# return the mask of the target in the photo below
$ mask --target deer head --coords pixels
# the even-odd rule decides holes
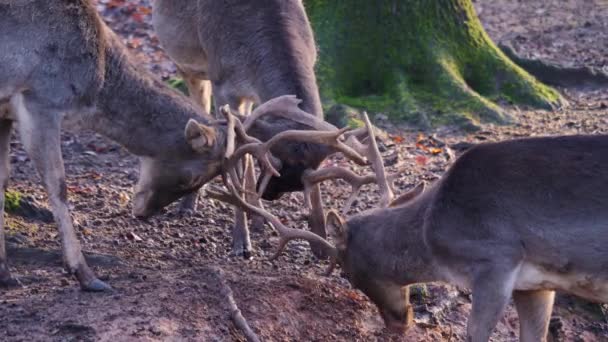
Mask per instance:
[[[381,207],[401,206],[422,192],[424,187],[420,186],[393,201],[392,181],[396,175],[386,175],[380,154],[376,144],[372,126],[365,113],[366,130],[368,142],[364,144],[359,141],[357,136],[361,135],[361,131],[349,131],[345,129],[306,131],[284,131],[263,144],[246,135],[245,128],[251,125],[251,121],[246,121],[244,125],[237,121],[235,127],[235,136],[248,143],[240,146],[228,158],[224,166],[224,184],[228,191],[217,188],[208,189],[208,196],[229,203],[264,217],[278,231],[280,238],[278,250],[272,258],[276,258],[291,239],[303,239],[322,245],[331,261],[327,274],[331,273],[335,264],[340,264],[352,285],[365,293],[377,306],[388,327],[397,330],[402,330],[411,324],[413,315],[411,306],[407,305],[407,290],[392,282],[368,277],[369,271],[367,263],[363,260],[358,248],[351,248],[352,237],[348,223],[335,211],[330,211],[326,218],[329,227],[334,229],[335,246],[324,239],[310,232],[287,227],[277,218],[266,210],[254,206],[246,202],[241,195],[244,191],[235,171],[236,163],[246,154],[251,154],[259,160],[266,171],[257,194],[260,197],[264,192],[264,187],[270,176],[279,174],[278,170],[274,167],[270,150],[273,145],[288,139],[318,143],[330,146],[337,152],[341,152],[350,159],[361,165],[371,164],[375,172],[373,175],[361,176],[347,169],[339,167],[328,167],[317,170],[305,170],[303,177],[305,204],[310,207],[310,189],[316,184],[329,179],[340,178],[350,183],[354,192],[346,202],[342,211],[346,213],[363,185],[377,182],[381,192]],[[318,123],[313,123],[310,115],[302,116],[282,110],[282,114],[298,122],[306,121],[307,125],[321,129],[329,129]],[[257,119],[255,115],[249,120]]]
[[[191,157],[186,159],[154,158],[140,157],[140,177],[135,189],[133,215],[140,218],[148,217],[157,212],[162,208],[185,195],[196,192],[205,184],[220,174],[223,158],[222,154],[226,147],[226,141],[222,138],[226,137],[226,128],[218,123],[204,124],[190,118],[185,128],[184,135],[187,143],[191,149]]]

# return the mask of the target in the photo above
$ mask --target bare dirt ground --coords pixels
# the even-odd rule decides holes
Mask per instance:
[[[320,276],[326,264],[313,258],[306,243],[292,242],[277,262],[267,261],[278,239],[269,229],[251,234],[256,255],[250,261],[230,256],[231,208],[203,198],[198,212],[189,217],[178,217],[174,206],[148,221],[136,220],[130,216],[132,187],[137,177],[137,160],[119,146],[89,132],[63,134],[63,148],[69,182],[69,193],[80,238],[96,272],[116,289],[111,293],[84,293],[62,270],[58,235],[55,225],[47,220],[8,214],[8,243],[11,268],[23,283],[23,287],[0,292],[0,341],[240,341],[245,339],[231,322],[213,267],[221,267],[243,314],[260,338],[267,341],[455,341],[463,339],[467,315],[471,305],[470,292],[443,285],[429,285],[426,291],[413,291],[412,300],[415,306],[416,326],[401,336],[387,334],[373,305],[335,272],[331,277]],[[408,166],[397,184],[405,191],[420,181],[438,178],[453,159],[447,149],[456,152],[470,144],[525,136],[608,132],[608,90],[561,89],[572,106],[555,112],[533,111],[522,108],[509,108],[519,122],[510,126],[485,125],[481,131],[469,134],[449,127],[423,132],[376,121],[391,134],[384,138],[384,156],[389,169],[395,170],[398,164]],[[476,4],[483,22],[493,39],[512,43],[521,54],[546,58],[564,65],[588,65],[606,69],[608,65],[608,5],[604,0],[552,1],[478,0]],[[110,24],[153,71],[166,79],[175,72],[150,34],[148,1],[100,0],[98,7]],[[556,341],[608,341],[606,307],[563,296],[558,299],[551,325],[551,338]],[[15,137],[12,152],[13,176],[9,188],[46,205],[46,196],[28,158]],[[271,205],[276,215],[303,228],[301,194],[292,194]],[[493,341],[516,341],[518,325],[515,311],[510,307],[493,335]],[[326,206],[335,207],[347,196],[348,186],[328,183],[324,186]],[[373,207],[377,195],[372,187],[361,195],[355,210]]]

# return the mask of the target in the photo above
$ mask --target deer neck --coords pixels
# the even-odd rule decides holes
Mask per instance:
[[[184,130],[189,119],[193,118],[201,122],[208,122],[211,118],[207,116],[187,98],[178,93],[161,82],[130,57],[126,49],[114,34],[106,29],[107,43],[105,61],[105,76],[103,85],[100,91],[96,110],[93,116],[86,119],[85,125],[119,143],[136,155],[157,158],[186,158],[194,153],[185,140]]]
[[[369,269],[376,277],[389,280],[401,285],[423,282],[429,282],[437,280],[432,267],[432,256],[424,238],[423,228],[429,201],[426,197],[430,194],[423,194],[406,205],[394,208],[379,209],[368,216],[369,223],[361,226],[366,228],[367,232],[357,239],[362,245],[366,245],[368,264]]]

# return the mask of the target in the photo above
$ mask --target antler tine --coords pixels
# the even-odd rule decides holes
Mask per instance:
[[[333,131],[321,131],[293,130],[283,131],[264,143],[249,143],[242,146],[237,149],[227,162],[227,167],[232,168],[238,160],[248,153],[253,155],[262,163],[265,168],[271,172],[274,176],[279,177],[280,175],[270,161],[268,156],[272,147],[283,140],[291,140],[303,142],[308,142],[322,144],[333,147],[337,151],[344,153],[349,158],[361,165],[366,165],[367,161],[356,151],[339,140],[340,136],[350,129],[346,127],[342,129]]]
[[[239,138],[245,143],[251,143],[255,142],[260,143],[262,142],[256,138],[251,136],[247,134],[242,122],[240,120],[236,120],[235,123],[235,130]]]
[[[225,182],[226,187],[230,189],[230,193],[216,187],[210,187],[207,192],[210,197],[242,208],[242,209],[262,216],[275,227],[280,236],[279,244],[276,253],[271,257],[271,261],[277,258],[290,240],[297,239],[302,239],[319,244],[325,248],[328,255],[334,260],[337,256],[337,252],[334,246],[321,237],[311,232],[286,227],[278,218],[264,209],[256,207],[246,202],[242,197],[238,195],[237,191],[231,183]]]
[[[234,153],[235,149],[236,139],[235,124],[235,116],[231,113],[230,106],[227,104],[219,108],[222,115],[226,118],[227,124],[226,149],[224,157],[229,158]]]
[[[388,181],[383,161],[376,142],[374,129],[366,112],[363,112],[363,118],[368,131],[369,144],[367,146],[367,150],[366,157],[371,163],[374,170],[381,195],[381,199],[380,203],[381,207],[387,207],[393,198],[394,196]]]
[[[306,170],[303,175],[302,180],[304,184],[304,196],[306,205],[310,208],[311,206],[310,194],[312,186],[325,180],[341,178],[351,185],[352,193],[346,201],[342,211],[343,215],[347,212],[360,191],[362,186],[376,181],[376,175],[371,175],[361,176],[347,169],[336,167],[328,167],[316,170]]]
[[[245,130],[248,131],[256,120],[265,115],[271,114],[285,118],[290,120],[310,127],[316,130],[325,131],[335,131],[337,128],[325,121],[300,109],[298,105],[303,101],[299,99],[294,95],[284,95],[270,100],[257,107],[245,120],[244,125]]]
[[[346,127],[341,129],[332,131],[319,131],[297,130],[292,130],[281,132],[266,142],[269,150],[274,145],[283,140],[291,140],[303,142],[317,143],[333,147],[337,152],[341,152],[350,159],[361,165],[367,165],[366,160],[356,151],[342,142],[339,138],[350,129]]]

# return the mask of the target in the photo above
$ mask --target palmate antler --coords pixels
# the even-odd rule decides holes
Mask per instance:
[[[373,128],[366,113],[363,116],[365,129],[350,130],[346,128],[340,129],[301,110],[298,106],[300,100],[288,95],[271,100],[257,108],[251,116],[246,119],[244,123],[233,117],[228,106],[222,107],[221,112],[225,117],[229,130],[227,136],[227,148],[223,179],[228,192],[217,188],[208,190],[209,196],[262,216],[276,229],[280,236],[278,250],[272,258],[277,258],[291,239],[304,239],[322,246],[334,265],[337,251],[331,244],[321,237],[311,232],[286,227],[279,219],[264,209],[248,203],[241,194],[245,193],[237,172],[237,167],[241,159],[248,155],[254,156],[260,163],[264,173],[257,196],[261,196],[272,175],[279,177],[280,161],[272,156],[270,151],[272,147],[285,140],[321,144],[332,147],[335,153],[340,152],[359,165],[373,165],[374,175],[360,176],[347,169],[336,167],[330,167],[317,170],[307,170],[303,175],[304,190],[306,205],[311,207],[311,189],[317,184],[329,179],[341,178],[351,184],[353,192],[345,204],[343,213],[347,212],[363,185],[375,182],[379,185],[381,196],[381,206],[386,207],[393,197],[392,185],[388,182],[395,177],[386,175],[381,156],[376,143]],[[294,130],[284,131],[264,143],[248,135],[247,131],[257,119],[269,114],[278,115],[310,127],[316,130]],[[364,144],[359,141],[360,137],[366,133],[368,142]],[[237,138],[240,146],[234,148],[237,144]]]

